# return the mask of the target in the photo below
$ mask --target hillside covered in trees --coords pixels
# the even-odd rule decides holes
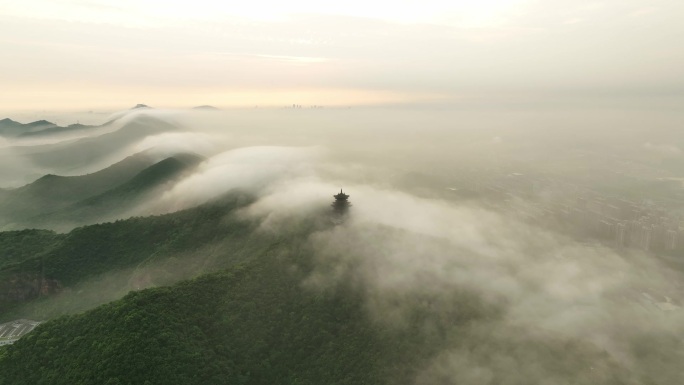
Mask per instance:
[[[266,236],[250,236],[256,224],[236,217],[234,211],[253,199],[247,194],[234,193],[202,206],[166,215],[133,218],[77,228],[66,234],[60,234],[44,230],[28,230],[0,232],[0,243],[3,247],[0,257],[0,319],[6,321],[17,318],[29,318],[44,319],[88,308],[122,296],[130,290],[166,284],[231,265],[244,259],[275,242]]]
[[[364,288],[348,283],[331,290],[319,290],[301,285],[311,269],[311,260],[305,248],[285,254],[276,246],[225,271],[206,275],[171,286],[133,292],[121,299],[82,314],[61,317],[46,323],[0,353],[0,384],[240,384],[410,384],[422,380],[432,383],[440,378],[424,371],[428,362],[450,347],[461,345],[480,355],[487,355],[491,349],[525,353],[524,359],[556,362],[551,375],[558,380],[576,372],[580,384],[631,384],[623,370],[605,355],[579,342],[556,340],[499,340],[497,346],[478,347],[483,337],[468,336],[472,323],[498,317],[498,311],[465,292],[455,299],[463,314],[452,319],[440,319],[439,313],[428,308],[415,308],[405,326],[393,328],[369,318],[363,298]],[[495,383],[505,383],[508,372],[490,373]],[[593,374],[592,367],[602,369]]]
[[[500,354],[517,358],[483,374],[494,383],[521,383],[520,378],[576,379],[575,384],[636,384],[630,371],[593,345],[567,338],[529,335],[528,329],[497,331],[506,309],[466,288],[442,293],[414,292],[399,293],[387,299],[403,313],[373,314],[372,288],[348,271],[334,286],[317,286],[310,280],[318,271],[339,271],[338,262],[322,260],[312,239],[319,232],[334,231],[327,211],[299,222],[293,221],[286,231],[272,233],[257,230],[259,224],[235,214],[252,199],[247,195],[234,193],[197,208],[166,215],[83,227],[63,235],[40,231],[17,232],[4,244],[31,244],[45,249],[38,259],[23,259],[20,252],[1,270],[4,275],[43,270],[45,276],[60,282],[61,292],[30,298],[22,304],[7,304],[6,317],[40,316],[51,319],[9,347],[0,348],[0,385],[45,384],[377,384],[450,383],[453,369],[445,358],[469,352],[472,360],[483,363]],[[401,229],[383,226],[365,229],[377,240],[403,235]],[[540,372],[511,372],[515,366],[532,361],[538,362]],[[473,369],[463,372],[462,378],[472,381]],[[106,303],[84,313],[80,310]],[[187,276],[193,279],[172,284]],[[136,286],[151,288],[135,292]],[[135,290],[111,303],[129,290]],[[98,295],[88,296],[89,289]]]
[[[498,127],[453,130],[460,116],[449,114],[444,126],[413,112],[394,116],[368,110],[156,111],[139,106],[99,126],[34,129],[5,121],[9,133],[0,144],[0,291],[0,339],[0,385],[46,384],[321,384],[478,385],[482,384],[627,385],[679,385],[684,377],[682,263],[676,247],[680,221],[677,206],[663,203],[653,188],[667,185],[674,203],[681,191],[681,175],[667,172],[665,167],[684,159],[656,143],[673,143],[679,136],[652,137],[644,130],[627,144],[648,150],[625,164],[622,149],[596,145],[615,137],[607,131],[562,133],[538,127],[504,135]],[[626,242],[610,242],[606,226],[652,235],[672,250],[662,255]],[[19,337],[19,321],[38,327]],[[623,213],[635,219],[605,218],[609,213]],[[607,196],[621,191],[637,193],[631,197]],[[576,226],[600,236],[573,231]]]

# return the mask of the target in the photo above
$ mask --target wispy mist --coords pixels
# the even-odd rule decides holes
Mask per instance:
[[[256,201],[235,213],[234,220],[257,221],[257,233],[285,236],[307,220],[323,221],[305,242],[314,257],[314,267],[301,284],[306,290],[327,291],[349,286],[362,293],[366,314],[375,325],[391,333],[412,335],[418,363],[409,371],[415,384],[575,383],[677,384],[684,374],[678,364],[683,358],[682,266],[675,255],[624,247],[598,237],[586,237],[579,229],[568,231],[570,219],[548,219],[549,212],[567,212],[586,196],[626,197],[651,210],[659,204],[676,209],[677,189],[667,182],[684,176],[680,151],[684,138],[676,128],[680,117],[658,112],[635,112],[631,121],[611,111],[590,111],[580,120],[579,115],[502,111],[500,117],[477,111],[462,112],[369,110],[365,111],[282,110],[199,113],[145,111],[147,133],[126,138],[125,146],[104,156],[92,154],[98,161],[145,152],[159,158],[189,151],[205,158],[196,168],[168,183],[121,216],[170,213],[215,200],[232,191],[247,191]],[[352,196],[350,215],[341,224],[330,219],[332,195],[341,189]],[[656,131],[642,124],[649,116],[659,126]]]

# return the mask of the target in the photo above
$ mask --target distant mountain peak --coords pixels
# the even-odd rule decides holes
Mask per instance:
[[[0,136],[13,137],[36,133],[48,129],[59,127],[55,124],[45,120],[40,120],[24,124],[13,120],[8,118],[0,120]]]
[[[76,129],[77,128],[82,128],[91,127],[93,126],[90,126],[78,123],[74,123],[67,126],[68,128],[72,128]]]
[[[199,106],[193,107],[193,109],[200,110],[220,110],[219,108],[209,105],[203,105]]]
[[[150,106],[143,104],[138,104],[132,108],[130,109],[136,109],[147,108],[151,108]]]
[[[55,126],[57,125],[53,123],[45,120],[39,120],[29,123],[25,124],[28,126],[41,126],[46,125]]]

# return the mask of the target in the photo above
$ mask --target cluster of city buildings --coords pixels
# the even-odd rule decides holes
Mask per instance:
[[[602,240],[616,247],[625,248],[634,248],[657,252],[669,252],[677,250],[684,250],[684,226],[679,217],[662,205],[646,200],[638,202],[616,196],[609,196],[569,183],[546,177],[537,177],[516,173],[510,173],[504,175],[471,181],[472,188],[477,195],[504,206],[508,210],[514,210],[518,216],[530,221],[550,221],[579,235],[588,236]]]
[[[628,200],[611,197],[594,196],[590,197],[578,197],[575,206],[566,205],[560,210],[561,218],[570,222],[589,235],[612,242],[615,246],[635,248],[651,251],[672,251],[681,247],[679,239],[684,239],[684,230],[677,219],[670,216],[664,209],[651,204],[636,203]]]

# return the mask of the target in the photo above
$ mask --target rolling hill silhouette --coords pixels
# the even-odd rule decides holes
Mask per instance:
[[[159,189],[177,180],[191,170],[201,162],[203,158],[194,154],[183,153],[167,158],[144,169],[127,181],[109,190],[79,201],[55,211],[29,218],[28,222],[37,227],[59,229],[69,229],[75,226],[112,220],[123,217],[131,210],[156,194],[160,194]]]
[[[20,138],[35,137],[39,137],[57,135],[74,132],[83,131],[103,126],[109,123],[109,122],[99,126],[89,125],[85,125],[77,123],[66,126],[56,126],[50,127],[37,131],[30,131],[21,133],[18,137]]]
[[[46,175],[31,183],[17,189],[3,190],[0,194],[0,218],[4,217],[6,220],[23,220],[47,212],[51,212],[84,199],[101,194],[127,181],[146,168],[154,164],[154,158],[143,152],[128,157],[123,160],[97,172],[79,176],[70,176]]]
[[[55,124],[45,120],[41,120],[25,124],[17,122],[8,118],[0,120],[0,136],[13,137],[29,134],[51,129],[61,128]]]

